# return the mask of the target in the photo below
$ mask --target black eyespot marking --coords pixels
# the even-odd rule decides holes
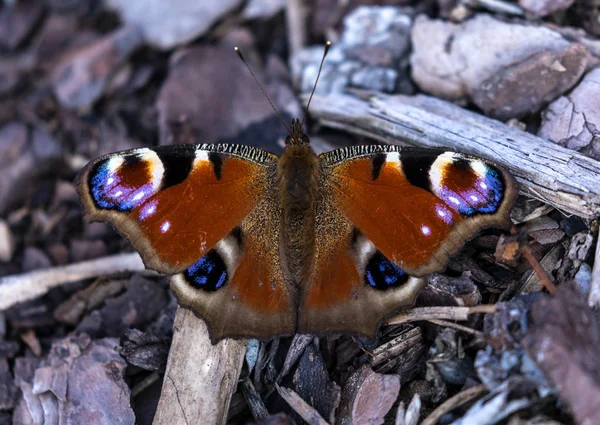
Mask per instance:
[[[433,163],[434,163],[438,156],[433,155],[432,156],[426,155],[416,155],[403,158],[402,164],[402,168],[405,175],[410,184],[419,187],[428,191],[431,191],[431,184],[429,178],[429,172]]]
[[[133,166],[137,165],[142,162],[142,157],[139,155],[134,154],[130,154],[123,157],[124,162],[122,166],[125,167]]]
[[[175,154],[167,150],[156,148],[155,151],[162,162],[164,169],[164,173],[162,183],[162,189],[164,189],[178,184],[182,182],[187,178],[192,167],[195,156],[195,148],[190,145],[179,145]]]
[[[213,170],[217,180],[220,180],[222,176],[222,171],[223,159],[222,157],[219,153],[211,152],[207,155],[210,162],[211,162],[213,166]]]
[[[452,166],[454,167],[465,170],[469,170],[472,168],[470,163],[468,159],[463,158],[453,159]]]
[[[410,276],[385,257],[380,251],[377,251],[369,260],[365,268],[365,276],[364,274],[365,283],[378,290],[385,290],[398,287],[407,282]]]
[[[195,288],[207,291],[212,292],[217,290],[227,283],[228,279],[227,267],[220,254],[215,249],[211,249],[206,255],[184,272],[184,277],[189,284]]]
[[[240,226],[236,226],[231,232],[231,237],[232,235],[235,239],[239,247],[243,247],[243,235],[242,230]]]
[[[376,153],[372,158],[372,163],[371,176],[373,181],[377,180],[380,174],[382,168],[386,161],[386,154],[384,153]]]

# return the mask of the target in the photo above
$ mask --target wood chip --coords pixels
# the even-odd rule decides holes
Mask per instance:
[[[540,137],[558,144],[581,152],[593,158],[600,160],[600,146],[597,141],[600,135],[600,69],[596,69],[588,73],[585,77],[568,96],[563,96],[553,101],[543,113],[541,125],[538,132]]]
[[[600,356],[600,329],[585,301],[573,283],[567,282],[559,286],[556,297],[544,297],[534,304],[531,313],[532,319],[523,342],[524,349],[555,385],[563,400],[567,403],[578,424],[593,424],[600,423],[600,412],[597,408],[600,404],[600,368],[597,363]]]
[[[396,375],[385,375],[376,373],[367,365],[365,365],[351,376],[345,384],[342,394],[342,398],[336,424],[361,425],[382,425],[385,416],[391,408],[398,396],[400,388],[400,378]]]

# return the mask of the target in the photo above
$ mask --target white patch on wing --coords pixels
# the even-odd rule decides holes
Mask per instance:
[[[105,165],[106,167],[111,173],[117,170],[124,162],[124,158],[120,156],[112,156],[114,157],[109,158]]]
[[[141,161],[149,163],[149,168],[151,176],[151,184],[154,194],[158,190],[161,184],[163,176],[165,171],[164,166],[157,153],[150,149],[147,148],[143,148],[136,151],[136,155]]]
[[[488,168],[489,168],[487,164],[486,165],[483,161],[477,160],[471,160],[469,163],[474,172],[481,178],[485,178],[487,174]]]
[[[195,157],[194,164],[192,165],[196,166],[198,162],[205,161],[209,161],[209,151],[205,150],[197,149],[195,152]]]
[[[390,152],[386,154],[386,162],[390,162],[396,164],[398,167],[401,164],[399,152]]]
[[[235,269],[239,263],[241,258],[241,251],[240,247],[236,238],[230,234],[222,239],[216,244],[214,248],[221,256],[226,265],[229,277],[233,276]],[[204,234],[202,237],[204,238]]]
[[[363,275],[366,266],[370,258],[375,254],[377,249],[373,243],[367,238],[363,235],[359,235],[355,243],[354,247],[354,251],[357,268],[358,272]]]

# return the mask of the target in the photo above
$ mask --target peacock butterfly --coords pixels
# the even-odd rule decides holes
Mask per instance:
[[[298,333],[322,334],[340,332],[374,335],[381,320],[403,307],[411,306],[427,275],[444,268],[449,257],[485,226],[509,226],[509,212],[517,193],[515,180],[505,171],[488,161],[454,152],[384,145],[351,146],[316,156],[299,120],[293,120],[281,157],[250,146],[227,144],[179,145],[136,149],[110,154],[91,161],[80,174],[77,187],[84,207],[91,219],[108,221],[127,237],[141,255],[147,267],[172,276],[170,285],[181,305],[191,309],[207,321],[213,343],[225,337],[268,337]]]

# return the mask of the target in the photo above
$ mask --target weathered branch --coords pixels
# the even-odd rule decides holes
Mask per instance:
[[[51,268],[38,270],[27,273],[0,278],[0,311],[8,308],[18,303],[33,299],[45,294],[51,289],[57,286],[99,276],[121,272],[137,272],[145,269],[141,259],[137,253],[127,253],[99,258],[92,260]]]
[[[323,124],[379,139],[387,143],[416,145],[426,147],[442,147],[489,159],[509,169],[520,183],[521,193],[541,200],[565,212],[587,218],[592,218],[600,215],[600,162],[500,122],[466,110],[448,102],[423,95],[415,96],[373,94],[367,93],[360,97],[349,94],[334,94],[314,97],[311,106],[311,114]]]
[[[174,324],[174,334],[170,351],[161,394],[153,425],[196,424],[217,425],[226,423],[231,395],[235,392],[244,358],[246,347],[246,340],[224,339],[215,345],[211,344],[206,324],[191,311],[180,307],[177,312]]]

